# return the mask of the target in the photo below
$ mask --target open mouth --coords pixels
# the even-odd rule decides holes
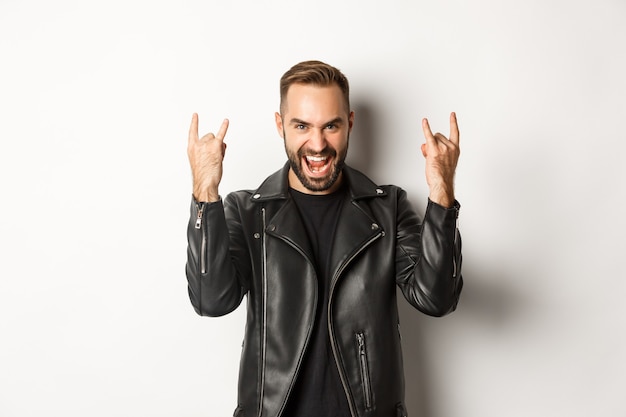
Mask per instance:
[[[329,171],[331,166],[332,158],[329,156],[312,156],[308,155],[302,158],[304,163],[303,164],[306,168],[309,174],[314,177],[321,177],[326,175]]]

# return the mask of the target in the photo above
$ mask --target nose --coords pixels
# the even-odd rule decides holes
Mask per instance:
[[[309,139],[308,147],[311,151],[316,152],[321,152],[327,147],[324,129],[312,129],[311,136]]]

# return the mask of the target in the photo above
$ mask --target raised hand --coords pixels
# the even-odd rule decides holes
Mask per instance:
[[[422,126],[426,142],[421,147],[422,153],[426,160],[425,166],[426,170],[426,178],[430,193],[429,198],[434,202],[446,207],[451,207],[454,203],[454,180],[455,172],[458,160],[460,154],[459,141],[460,136],[455,112],[450,114],[450,133],[449,138],[440,133],[433,134],[426,118],[422,119]]]
[[[193,181],[193,194],[197,201],[208,202],[219,201],[219,196],[218,187],[222,177],[222,164],[225,153],[226,147],[224,140],[228,127],[229,123],[228,119],[224,119],[219,130],[216,135],[209,133],[200,138],[198,134],[198,116],[195,112],[192,117],[188,140],[188,147],[187,151],[191,168]]]

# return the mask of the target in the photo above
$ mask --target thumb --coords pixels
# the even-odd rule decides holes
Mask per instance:
[[[427,157],[426,147],[426,143],[423,143],[421,146],[421,151],[424,157]]]

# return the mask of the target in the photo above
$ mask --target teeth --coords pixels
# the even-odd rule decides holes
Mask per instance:
[[[307,160],[317,162],[319,162],[323,161],[327,159],[327,157],[315,156],[306,156]]]

